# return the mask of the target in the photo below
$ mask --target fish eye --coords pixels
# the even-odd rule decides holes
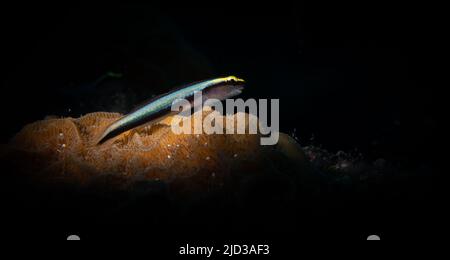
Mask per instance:
[[[228,82],[232,83],[236,83],[237,81],[235,77],[232,76],[228,78]]]

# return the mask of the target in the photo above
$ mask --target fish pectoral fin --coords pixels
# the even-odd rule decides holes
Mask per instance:
[[[179,113],[175,112],[172,112],[160,118],[160,120],[154,124],[158,124],[167,126],[171,126],[171,124],[173,117],[177,114]]]
[[[171,112],[159,117],[154,119],[141,125],[137,128],[136,129],[138,132],[142,130],[151,131],[153,130],[151,129],[158,126],[156,125],[169,126],[170,127],[173,116],[178,113],[176,112]]]

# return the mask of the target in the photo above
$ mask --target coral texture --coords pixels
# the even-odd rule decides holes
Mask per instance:
[[[95,112],[76,118],[45,119],[25,126],[11,141],[4,155],[19,169],[34,179],[50,183],[61,182],[83,185],[106,181],[107,185],[114,188],[122,189],[139,180],[159,180],[171,183],[175,186],[190,190],[220,187],[232,181],[236,173],[249,175],[260,174],[280,163],[280,157],[294,163],[304,163],[303,153],[297,143],[287,135],[281,134],[278,145],[265,147],[260,145],[260,136],[255,134],[174,134],[171,130],[172,116],[155,125],[145,125],[123,133],[101,145],[95,145],[94,142],[109,124],[121,117],[118,113]],[[236,121],[238,116],[246,117],[246,130],[250,118],[258,119],[249,114],[237,113],[238,114],[225,116],[217,122],[224,130],[231,125],[227,122]],[[199,112],[205,117],[212,112],[208,107]],[[191,127],[194,127],[193,115]]]

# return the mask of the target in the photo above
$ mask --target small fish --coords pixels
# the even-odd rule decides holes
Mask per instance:
[[[193,83],[171,91],[167,93],[154,98],[144,105],[134,110],[128,114],[109,125],[96,143],[101,144],[110,139],[124,132],[146,123],[156,123],[172,113],[171,108],[173,102],[178,99],[185,99],[193,102],[195,92],[202,91],[203,98],[212,98],[222,100],[241,94],[245,81],[234,76],[229,76],[227,77],[217,78]]]

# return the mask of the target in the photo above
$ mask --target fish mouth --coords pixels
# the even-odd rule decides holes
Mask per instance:
[[[226,77],[224,81],[229,84],[232,85],[238,86],[242,86],[243,87],[245,83],[245,80],[242,79],[234,76],[228,76],[230,77]]]
[[[220,82],[213,87],[214,88],[227,86],[228,87],[237,89],[242,90],[244,87],[246,82],[245,81],[245,80],[238,78],[234,76],[227,76],[229,77],[220,78]]]

